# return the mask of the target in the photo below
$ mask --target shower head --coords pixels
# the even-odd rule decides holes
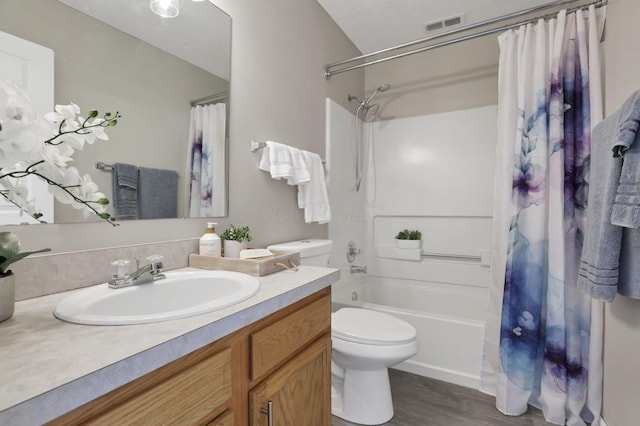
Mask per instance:
[[[390,88],[390,84],[384,84],[378,88],[368,97],[364,103],[367,104],[380,92],[382,92],[387,90]]]
[[[378,104],[371,104],[373,105],[369,105],[365,106],[364,121],[368,120],[374,117],[377,112],[378,112],[379,106]]]

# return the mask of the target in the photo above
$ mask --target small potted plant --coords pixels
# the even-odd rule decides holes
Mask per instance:
[[[49,248],[28,252],[20,252],[21,249],[20,242],[17,236],[11,232],[0,232],[0,322],[10,318],[13,315],[15,303],[15,286],[14,275],[11,270],[7,269],[9,265],[22,259],[30,254],[50,251]]]
[[[397,248],[412,249],[421,249],[421,232],[417,230],[410,230],[406,229],[399,232],[395,237],[397,244]]]
[[[249,226],[245,225],[238,225],[236,226],[232,225],[219,235],[223,241],[224,257],[233,258],[238,258],[240,251],[246,249],[248,245],[248,242],[252,240],[251,232]]]

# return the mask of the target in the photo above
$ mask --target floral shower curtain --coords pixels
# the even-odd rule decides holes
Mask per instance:
[[[528,404],[541,408],[547,421],[560,425],[583,425],[590,420],[599,425],[601,395],[602,305],[577,289],[576,284],[586,220],[591,129],[602,119],[599,61],[599,43],[604,21],[604,7],[597,12],[593,6],[588,11],[569,14],[562,10],[556,18],[509,31],[500,36],[499,101],[498,139],[490,297],[480,390],[496,396],[496,408],[508,415],[519,415],[525,413]]]
[[[191,110],[191,121],[189,135],[189,149],[187,159],[187,168],[190,178],[188,182],[187,195],[188,217],[216,217],[225,215],[226,187],[225,169],[226,165],[226,106],[224,102],[215,104],[194,106]]]

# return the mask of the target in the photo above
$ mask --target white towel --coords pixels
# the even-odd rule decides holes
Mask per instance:
[[[267,141],[264,149],[259,168],[264,171],[270,172],[272,178],[276,179],[289,178],[293,172],[293,164],[288,146],[272,141]]]
[[[331,219],[331,213],[327,191],[323,164],[319,155],[306,151],[302,151],[310,176],[310,181],[298,185],[298,204],[299,208],[304,208],[305,212],[305,223],[317,222],[321,224],[328,223]]]
[[[289,151],[292,165],[291,171],[291,175],[288,177],[287,182],[290,185],[298,185],[305,182],[309,182],[311,177],[305,160],[304,151],[294,147],[288,147]]]

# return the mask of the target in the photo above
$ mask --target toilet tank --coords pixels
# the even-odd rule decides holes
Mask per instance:
[[[303,265],[327,267],[328,266],[329,258],[332,248],[332,241],[323,239],[307,239],[303,240],[295,241],[271,245],[266,248],[271,250],[292,251],[300,251],[300,264]]]

